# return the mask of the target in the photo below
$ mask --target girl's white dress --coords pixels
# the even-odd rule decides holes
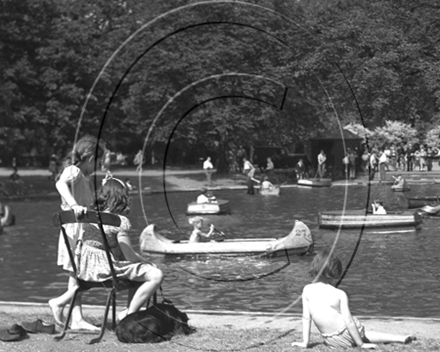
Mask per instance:
[[[97,225],[93,224],[84,224],[83,240],[79,262],[78,275],[79,278],[86,281],[95,281],[100,282],[112,279],[111,272],[102,238],[101,231]],[[122,236],[128,236],[128,230],[132,227],[129,221],[125,216],[120,216],[121,220],[121,226],[117,227],[104,225],[103,227],[110,249],[112,261],[117,278],[135,281],[145,281],[145,276],[152,268],[151,264],[139,263],[135,263],[125,260],[124,256],[118,242],[118,238]]]
[[[77,204],[86,207],[90,210],[93,200],[93,196],[90,185],[90,179],[84,175],[78,167],[74,165],[70,165],[64,169],[59,179],[69,185],[72,194]],[[73,271],[65,244],[64,239],[60,231],[58,250],[58,255],[57,264],[63,267],[64,270]],[[82,224],[76,223],[63,225],[66,230],[72,251],[75,251],[76,245],[82,229]],[[61,210],[71,210],[65,199],[61,197]]]

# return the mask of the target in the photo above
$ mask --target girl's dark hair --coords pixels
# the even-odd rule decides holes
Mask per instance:
[[[59,176],[65,168],[71,165],[78,165],[82,161],[92,156],[95,156],[97,152],[100,159],[104,154],[105,149],[105,143],[90,135],[86,135],[78,140],[73,147],[67,154],[63,160],[62,165],[60,169]]]
[[[330,279],[338,279],[342,274],[342,263],[338,256],[334,253],[330,254],[330,252],[326,249],[316,255],[313,260],[311,264],[310,270],[309,272],[312,277],[316,277],[319,275],[320,278]]]
[[[99,190],[95,205],[95,209],[99,211],[107,210],[112,213],[121,214],[127,214],[130,210],[130,198],[127,190],[121,182],[116,179],[108,179],[105,183]]]

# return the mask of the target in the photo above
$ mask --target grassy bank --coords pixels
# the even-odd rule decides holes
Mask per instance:
[[[86,344],[94,335],[81,333],[70,333],[62,340],[58,342],[54,340],[52,335],[40,334],[29,334],[29,338],[15,342],[0,342],[0,352],[12,351],[29,352],[57,351],[76,352],[101,351],[112,352],[129,351],[133,352],[156,351],[160,352],[173,351],[189,352],[198,351],[247,351],[263,352],[300,351],[304,349],[289,346],[292,341],[300,341],[302,337],[301,331],[291,331],[287,325],[284,330],[274,329],[241,329],[225,326],[218,327],[199,327],[194,334],[186,336],[176,336],[170,341],[154,344],[125,344],[118,341],[114,333],[108,330],[100,343],[93,345]],[[408,345],[395,344],[391,345],[379,345],[379,351],[392,352],[438,351],[440,347],[439,340],[429,339],[420,339]],[[41,319],[47,322],[52,322],[52,316],[43,314],[31,314],[24,311],[12,314],[0,312],[1,328],[8,327],[15,323],[26,321],[30,322]],[[321,339],[317,334],[313,334],[311,351],[334,352],[335,350],[323,345]],[[98,326],[100,322],[100,317],[95,317],[91,322]]]

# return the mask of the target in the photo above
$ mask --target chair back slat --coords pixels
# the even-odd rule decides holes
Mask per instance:
[[[121,226],[121,219],[118,215],[110,213],[93,211],[89,211],[81,216],[77,218],[72,210],[62,211],[55,213],[52,220],[53,226],[58,227],[64,224],[71,223],[93,223],[98,224],[102,223],[104,225],[117,226]]]

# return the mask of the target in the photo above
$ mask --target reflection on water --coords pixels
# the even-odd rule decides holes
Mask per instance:
[[[218,191],[215,196],[230,200],[232,213],[224,216],[206,216],[206,228],[211,222],[229,238],[250,237],[278,237],[286,235],[292,229],[295,218],[304,221],[311,229],[315,239],[315,250],[334,245],[345,265],[351,261],[353,252],[357,250],[341,286],[351,296],[351,309],[355,314],[430,317],[440,317],[437,309],[440,298],[440,274],[437,260],[440,249],[440,237],[437,230],[439,219],[425,219],[420,230],[404,233],[370,234],[351,230],[339,232],[317,229],[317,215],[320,210],[343,209],[361,208],[376,198],[381,198],[388,209],[402,209],[405,201],[400,194],[392,193],[387,186],[374,186],[368,201],[368,188],[360,186],[314,189],[300,188],[283,190],[279,197],[248,196],[245,191]],[[183,309],[208,309],[277,312],[298,300],[303,286],[311,280],[308,269],[313,256],[295,256],[283,261],[273,261],[256,257],[222,258],[213,256],[178,260],[170,258],[150,257],[164,271],[166,278],[163,286],[166,297]],[[44,302],[65,291],[67,275],[55,265],[59,230],[51,226],[51,215],[59,209],[59,199],[36,202],[14,202],[10,204],[17,215],[17,226],[6,229],[0,240],[0,260],[2,271],[0,279],[0,300]],[[161,232],[172,239],[187,239],[191,230],[185,211],[187,203],[196,197],[196,193],[169,193],[167,203],[163,195],[148,195],[143,198],[146,209],[142,211],[139,199],[133,199],[131,218],[133,226],[131,235],[134,246],[138,246],[138,235],[147,223],[155,222]],[[85,304],[104,304],[103,292],[94,290],[85,294]],[[438,185],[412,186],[411,195],[439,193]],[[301,312],[300,304],[295,304],[288,312]]]

